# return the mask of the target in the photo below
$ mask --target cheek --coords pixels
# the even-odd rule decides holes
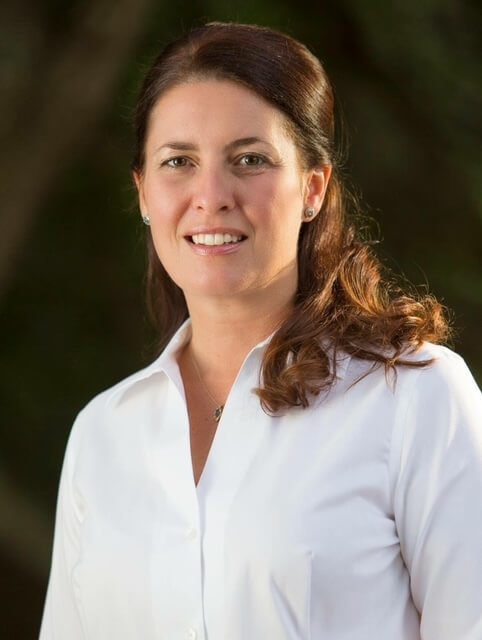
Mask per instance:
[[[164,184],[160,181],[152,181],[145,190],[145,196],[146,204],[151,212],[155,212],[158,217],[170,217],[171,213],[181,206],[183,197],[183,190],[175,187],[171,184]]]
[[[183,261],[179,259],[178,251],[179,247],[176,245],[176,241],[170,239],[167,228],[166,220],[158,216],[157,223],[151,223],[151,230],[154,247],[158,258],[168,275],[175,284],[183,289],[183,279],[184,268]]]
[[[179,238],[182,217],[187,205],[185,195],[185,191],[180,193],[179,189],[167,188],[156,185],[151,187],[146,193],[146,204],[151,220],[150,228],[154,244],[158,255],[167,270],[168,266],[166,263],[169,256],[169,252],[173,250]]]
[[[246,199],[254,202],[259,210],[278,211],[277,218],[299,212],[301,216],[302,204],[302,189],[299,177],[294,173],[288,173],[283,171],[276,175],[272,174],[265,176],[254,184],[253,183],[246,185],[245,195]]]
[[[267,220],[273,234],[277,238],[288,243],[294,238],[296,241],[302,218],[303,200],[299,181],[296,176],[289,180],[282,180],[278,184],[274,185],[263,194],[263,202],[269,214]]]

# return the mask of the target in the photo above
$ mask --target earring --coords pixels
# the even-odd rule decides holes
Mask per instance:
[[[146,226],[150,226],[151,220],[150,222],[150,218],[147,214],[146,216],[142,216],[142,219],[144,223]]]
[[[313,218],[315,215],[315,209],[310,207],[306,207],[304,210],[303,214],[305,219],[309,220]]]

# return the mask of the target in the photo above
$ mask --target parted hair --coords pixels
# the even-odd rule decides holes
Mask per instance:
[[[145,160],[144,153],[151,112],[159,99],[168,89],[194,79],[225,79],[240,83],[268,101],[283,113],[288,130],[294,141],[305,170],[331,164],[332,173],[321,209],[313,220],[301,226],[298,242],[298,285],[290,314],[275,332],[263,356],[260,373],[260,387],[254,390],[266,412],[276,414],[295,406],[308,407],[311,400],[335,382],[337,355],[342,352],[372,362],[374,367],[384,366],[387,374],[395,373],[398,366],[420,367],[430,364],[430,360],[413,360],[410,356],[424,341],[444,342],[450,333],[443,306],[431,295],[417,293],[399,285],[378,259],[369,240],[363,238],[355,222],[358,218],[356,200],[351,197],[341,178],[340,152],[335,141],[335,103],[332,87],[320,61],[301,43],[287,35],[269,28],[252,25],[215,22],[196,28],[165,47],[153,62],[142,83],[134,114],[135,142],[132,170],[142,176]],[[157,257],[151,236],[147,232],[147,307],[159,337],[158,345],[161,350],[189,314],[183,292],[172,280]]]

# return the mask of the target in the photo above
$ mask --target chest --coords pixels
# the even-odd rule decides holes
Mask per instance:
[[[213,407],[196,385],[185,384],[185,398],[170,387],[161,395],[153,385],[153,397],[123,404],[121,421],[113,418],[111,425],[95,430],[95,445],[85,447],[89,454],[82,457],[77,470],[78,490],[92,511],[101,516],[104,504],[109,504],[108,516],[115,522],[117,517],[127,531],[138,523],[149,530],[149,521],[166,522],[168,508],[178,513],[178,522],[199,519],[200,495],[194,488],[192,470],[196,468],[196,481],[205,466],[202,494],[209,497],[209,505],[221,515],[227,528],[233,523],[238,532],[267,520],[265,524],[253,528],[266,531],[267,545],[274,536],[288,544],[312,529],[315,540],[320,538],[320,529],[327,521],[341,531],[346,527],[348,536],[359,509],[367,508],[372,515],[391,516],[391,489],[388,477],[388,466],[395,407],[392,402],[385,402],[379,393],[363,393],[363,402],[355,402],[342,394],[305,411],[296,409],[281,417],[271,417],[260,409],[258,397],[248,392],[253,380],[243,381],[237,381],[244,393],[231,392],[219,424],[212,417]],[[258,531],[255,536],[260,542],[264,536]],[[204,522],[209,526],[208,511]],[[250,539],[247,530],[243,538]]]
[[[192,397],[188,405],[191,462],[193,469],[193,475],[196,486],[197,485],[204,469],[217,429],[218,424],[214,417],[212,404],[207,404],[203,398],[194,401]]]
[[[342,624],[347,606],[362,608],[369,605],[364,599],[374,598],[374,590],[393,595],[394,582],[403,574],[397,535],[391,509],[387,470],[393,414],[389,408],[385,411],[378,395],[364,394],[364,403],[354,403],[339,397],[308,412],[294,411],[285,417],[273,418],[260,411],[258,399],[249,393],[231,393],[219,424],[210,421],[212,406],[185,385],[186,398],[175,392],[123,406],[125,420],[112,426],[114,437],[101,446],[104,432],[96,433],[95,458],[89,457],[78,470],[75,483],[87,506],[82,533],[82,554],[76,577],[84,594],[84,607],[90,618],[102,615],[97,603],[109,601],[114,616],[132,609],[131,585],[136,583],[135,606],[168,637],[177,637],[166,632],[205,615],[212,628],[220,628],[215,638],[226,638],[224,623],[230,629],[242,629],[248,608],[260,624],[271,621],[264,634],[257,628],[243,637],[283,637],[276,602],[285,601],[304,637],[309,637],[309,610],[332,619],[336,610]],[[197,483],[203,470],[202,480],[196,491],[192,481],[192,469]],[[200,609],[202,588],[206,605],[204,615]],[[271,618],[266,611],[273,601]],[[221,603],[225,622],[219,617]],[[250,379],[242,388],[253,386]]]

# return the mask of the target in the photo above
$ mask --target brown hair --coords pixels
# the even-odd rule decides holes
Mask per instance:
[[[430,361],[413,362],[405,357],[427,340],[439,343],[447,338],[448,328],[441,305],[431,296],[407,295],[385,274],[368,241],[362,240],[348,214],[354,203],[342,184],[335,145],[334,100],[332,88],[320,61],[303,45],[291,37],[268,28],[234,23],[209,23],[192,31],[167,46],[154,61],[143,82],[135,112],[136,145],[131,169],[141,175],[144,167],[144,151],[151,112],[161,95],[169,89],[192,79],[207,78],[229,79],[249,88],[278,108],[285,117],[306,169],[329,164],[333,169],[322,208],[313,221],[302,225],[298,243],[298,286],[292,312],[275,333],[264,354],[261,369],[262,386],[256,390],[264,409],[273,413],[294,406],[308,407],[311,396],[332,385],[336,377],[336,358],[339,350],[385,367],[386,372],[396,372],[396,366],[426,366]],[[147,293],[149,311],[157,326],[163,347],[189,314],[182,291],[170,278],[157,257],[150,234],[147,234],[148,252]],[[330,349],[324,348],[328,337]]]

